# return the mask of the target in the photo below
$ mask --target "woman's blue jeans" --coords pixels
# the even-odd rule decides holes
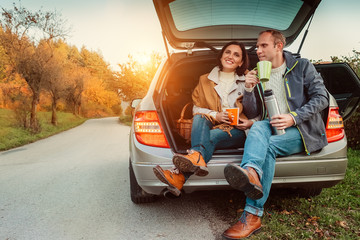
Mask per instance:
[[[201,115],[195,115],[193,119],[192,129],[191,136],[191,149],[200,152],[204,159],[207,164],[212,157],[213,153],[216,149],[237,148],[243,147],[246,138],[245,131],[235,128],[230,131],[231,137],[228,132],[226,132],[220,129],[212,129],[213,125],[205,116]]]
[[[191,135],[191,149],[200,152],[203,157],[205,162],[208,163],[212,157],[215,150],[217,149],[236,148],[240,148],[244,147],[246,136],[245,131],[235,128],[230,131],[231,135],[227,132],[220,129],[212,129],[213,125],[204,115],[196,114],[193,119]],[[194,173],[183,173],[186,180]]]
[[[304,147],[301,136],[298,129],[295,127],[290,127],[286,129],[286,133],[282,135],[272,135],[271,126],[269,120],[262,120],[254,123],[249,132],[245,143],[243,159],[240,166],[243,168],[250,167],[254,168],[258,172],[263,189],[263,197],[257,200],[247,198],[244,210],[250,213],[261,217],[263,214],[263,207],[269,195],[275,170],[275,162],[277,156],[286,156],[304,151]]]

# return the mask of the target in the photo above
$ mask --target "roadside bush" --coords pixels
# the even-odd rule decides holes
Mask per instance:
[[[24,97],[23,96],[20,100],[14,103],[14,115],[16,122],[17,125],[26,129],[28,129],[30,126],[30,114],[31,108],[30,103],[28,99]]]
[[[353,149],[360,149],[360,107],[358,107],[357,111],[346,121],[344,123],[346,134],[348,142],[348,147],[350,147]]]
[[[132,115],[133,113],[133,108],[130,106],[128,106],[125,110],[125,115]]]
[[[360,106],[356,111],[344,124],[348,142],[348,146],[352,148],[353,149],[360,149],[360,126],[359,128],[360,120]],[[360,76],[360,51],[354,50],[353,50],[351,55],[347,56],[336,57],[332,57],[332,61],[335,62],[347,62],[351,67],[357,75],[359,78]]]
[[[120,116],[119,118],[119,122],[124,124],[128,126],[131,126],[132,122],[132,116],[130,115],[123,115],[125,116]]]

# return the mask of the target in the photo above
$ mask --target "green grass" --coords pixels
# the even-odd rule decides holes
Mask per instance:
[[[12,110],[4,109],[0,109],[0,151],[9,149],[27,144],[50,136],[55,134],[69,129],[79,125],[83,123],[87,118],[83,118],[77,117],[70,113],[59,112],[57,113],[58,121],[58,125],[54,127],[51,123],[51,112],[38,112],[37,115],[41,128],[41,132],[34,134],[28,130],[21,127],[17,122],[14,114]]]
[[[259,234],[254,235],[251,239],[348,239],[360,239],[360,180],[359,176],[360,168],[360,150],[348,149],[348,160],[349,160],[347,172],[344,181],[331,188],[323,189],[322,193],[318,196],[310,198],[300,198],[295,195],[292,197],[287,197],[283,195],[277,195],[272,193],[265,206],[265,213],[262,219],[263,228]]]

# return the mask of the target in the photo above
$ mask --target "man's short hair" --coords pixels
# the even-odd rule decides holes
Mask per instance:
[[[286,43],[286,39],[284,35],[279,31],[270,29],[271,30],[266,30],[259,33],[259,35],[263,34],[264,33],[270,33],[274,38],[274,45],[275,45],[280,42],[284,43],[283,44],[283,47],[285,47]]]

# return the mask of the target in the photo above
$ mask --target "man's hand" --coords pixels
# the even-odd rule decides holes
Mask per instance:
[[[253,71],[249,71],[245,76],[245,87],[248,88],[253,88],[259,83],[259,79],[257,77],[257,71],[255,70],[251,70]]]
[[[270,123],[271,125],[279,130],[285,129],[294,125],[295,122],[294,121],[293,117],[289,114],[279,114],[281,115],[276,115],[272,117]]]
[[[220,123],[224,123],[231,124],[228,114],[228,112],[226,111],[222,112],[218,112],[216,115],[216,120],[220,122]]]
[[[236,126],[236,128],[241,129],[239,130],[244,130],[248,129],[253,125],[253,121],[251,120],[239,118],[239,122]]]

